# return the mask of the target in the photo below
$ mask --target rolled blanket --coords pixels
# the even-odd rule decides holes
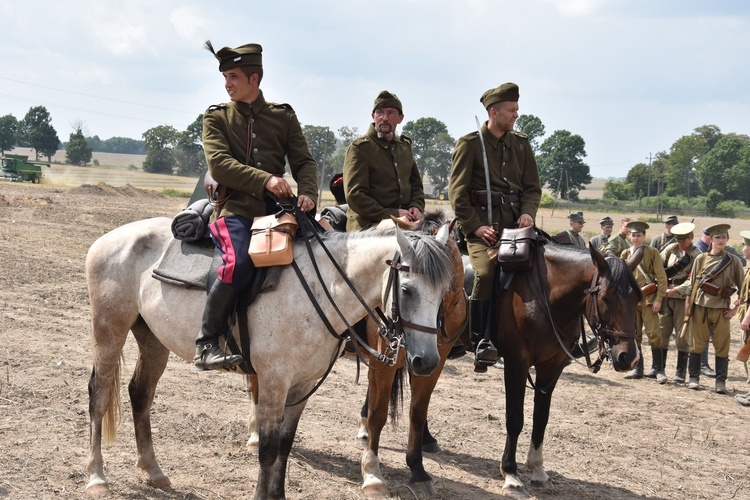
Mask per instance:
[[[209,237],[208,224],[214,208],[206,198],[195,202],[177,214],[173,219],[171,227],[174,238],[184,241],[193,242]]]

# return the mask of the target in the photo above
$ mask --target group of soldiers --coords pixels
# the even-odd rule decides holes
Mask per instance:
[[[628,260],[638,248],[643,247],[643,258],[633,273],[644,295],[637,312],[637,343],[641,347],[644,329],[652,355],[652,368],[644,372],[643,357],[625,377],[629,379],[654,378],[661,384],[667,383],[666,362],[670,339],[674,334],[677,357],[673,383],[686,384],[689,389],[699,389],[701,375],[715,378],[715,392],[726,395],[730,340],[730,319],[738,314],[744,343],[750,330],[748,303],[750,299],[750,269],[742,271],[750,256],[750,231],[741,231],[742,253],[728,244],[730,224],[718,224],[704,228],[698,241],[694,241],[696,226],[691,222],[680,223],[676,215],[664,218],[664,231],[646,243],[646,235],[649,225],[645,222],[622,218],[617,235],[613,235],[614,222],[610,216],[600,219],[601,233],[591,238],[590,244],[604,254],[612,254]],[[571,244],[585,248],[585,240],[580,234],[585,223],[582,211],[569,214],[570,228],[565,236]],[[715,356],[715,371],[708,365],[708,344],[713,341]],[[750,397],[741,394],[736,400],[741,404],[750,406]]]

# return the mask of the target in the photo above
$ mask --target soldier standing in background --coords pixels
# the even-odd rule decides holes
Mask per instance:
[[[626,237],[631,233],[628,225],[631,221],[631,218],[626,217],[621,220],[621,224],[617,235],[610,238],[604,249],[604,254],[609,253],[619,257],[623,251],[630,247],[630,243]]]
[[[661,252],[670,244],[675,242],[675,238],[672,231],[672,228],[679,223],[677,216],[673,215],[664,218],[665,232],[660,235],[653,237],[650,242],[650,246]]]
[[[672,227],[671,231],[677,241],[669,245],[660,253],[668,280],[667,299],[662,305],[659,318],[660,328],[662,336],[664,360],[666,360],[669,342],[672,333],[676,334],[677,361],[675,374],[672,380],[678,383],[685,383],[687,366],[690,348],[689,339],[680,335],[683,326],[685,314],[685,297],[676,289],[686,281],[693,262],[701,253],[693,244],[695,224],[690,223],[680,223]]]
[[[601,253],[604,253],[604,250],[610,239],[612,234],[613,228],[613,221],[611,217],[605,215],[600,221],[601,234],[595,236],[590,239],[590,244]]]
[[[580,248],[588,248],[585,239],[580,234],[584,226],[585,222],[582,212],[576,212],[568,215],[570,229],[566,230],[567,233],[573,246]]]
[[[742,345],[747,344],[750,333],[750,268],[748,268],[745,273],[739,297],[736,306],[736,311],[740,324]],[[739,234],[743,239],[743,243],[742,252],[746,259],[750,259],[750,231],[744,231]],[[744,406],[750,406],[750,392],[741,394],[735,396],[738,403]]]
[[[659,252],[652,247],[644,245],[646,231],[649,227],[647,223],[639,221],[632,221],[627,224],[633,242],[633,246],[623,251],[619,256],[626,261],[639,247],[643,247],[643,258],[634,272],[635,277],[644,294],[643,300],[639,303],[636,320],[636,340],[640,351],[644,328],[651,346],[653,366],[650,372],[646,375],[650,378],[656,378],[658,383],[663,384],[667,382],[663,354],[663,343],[659,323],[659,313],[667,288],[667,279]],[[635,368],[626,374],[625,379],[639,379],[644,377],[643,357],[641,356]]]

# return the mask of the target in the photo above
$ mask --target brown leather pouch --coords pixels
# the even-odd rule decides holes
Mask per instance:
[[[709,282],[705,282],[700,285],[701,290],[705,293],[706,293],[710,295],[717,296],[721,294],[721,288]]]
[[[291,264],[294,258],[294,237],[297,227],[297,220],[293,214],[285,212],[280,216],[272,215],[254,218],[251,230],[251,238],[249,248],[249,254],[256,267],[265,267],[287,265]]]
[[[657,289],[657,283],[653,282],[642,287],[641,290],[644,297],[647,297],[656,293]]]
[[[532,269],[532,262],[533,250],[536,246],[537,236],[533,227],[524,227],[526,228],[508,229],[510,228],[503,229],[499,243],[497,259],[499,264],[504,271],[520,271]]]

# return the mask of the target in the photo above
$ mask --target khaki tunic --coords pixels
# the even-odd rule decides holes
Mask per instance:
[[[739,302],[737,316],[741,322],[744,317],[747,313],[748,309],[750,306],[750,268],[748,268],[745,273],[739,297]]]
[[[624,250],[628,249],[631,245],[627,238],[623,236],[618,233],[617,235],[610,237],[609,241],[606,246],[603,253],[611,253],[617,256],[620,256]]]
[[[684,322],[685,312],[685,306],[684,291],[678,287],[686,281],[692,265],[688,265],[668,280],[668,287],[679,291],[677,296],[668,298],[662,304],[662,308],[659,314],[659,321],[664,349],[668,346],[670,338],[673,332],[677,335],[675,340],[678,351],[689,352],[689,336],[680,336]],[[667,246],[660,254],[665,269],[673,265],[683,257],[684,253],[676,242]],[[687,251],[691,258],[691,264],[702,253],[692,244]]]
[[[313,201],[317,200],[318,191],[316,162],[311,155],[296,115],[290,105],[265,102],[262,92],[252,104],[233,102],[211,106],[206,110],[203,120],[203,147],[211,175],[220,184],[232,188],[233,192],[220,215],[240,215],[249,219],[266,214],[265,186],[272,175],[283,176],[287,160],[293,177],[297,183],[298,195],[306,195]],[[249,122],[251,111],[253,116],[253,127],[252,150],[248,158],[248,142]]]
[[[694,353],[702,353],[712,336],[716,356],[721,358],[728,357],[731,336],[730,331],[730,320],[723,316],[723,312],[730,307],[731,299],[709,294],[698,288],[693,301],[693,310],[689,325],[690,343],[690,350]],[[704,258],[697,258],[693,264],[691,271],[691,278],[687,283],[686,294],[691,294],[693,289],[699,284],[702,278],[710,272],[726,253],[725,251],[717,255],[703,254]],[[713,279],[711,283],[719,288],[741,287],[744,279],[742,263],[732,255],[730,264]]]
[[[470,192],[478,190],[486,190],[485,173],[482,145],[477,131],[459,138],[453,154],[449,186],[449,198],[461,229],[466,237],[468,250],[475,276],[472,299],[490,299],[494,282],[495,261],[488,258],[486,245],[472,233],[477,229],[489,223],[488,210],[485,200],[476,200],[475,204],[471,203]],[[499,140],[489,132],[486,121],[481,128],[483,140],[486,148],[490,177],[490,190],[506,195],[514,194],[520,196],[520,202],[512,202],[505,204],[492,204],[492,218],[498,230],[513,227],[520,216],[525,213],[535,219],[541,198],[541,186],[534,154],[527,136],[516,132],[508,132]]]
[[[600,234],[591,238],[590,243],[596,249],[601,253],[604,253],[606,246],[612,238],[612,236],[605,236]]]
[[[667,235],[666,232],[660,235],[653,237],[650,242],[649,246],[656,248],[660,253],[669,245],[676,242],[676,237],[673,235]]]
[[[664,302],[667,286],[667,279],[659,252],[654,248],[647,246],[643,248],[644,253],[640,265],[634,271],[634,275],[641,288],[655,281],[657,285],[657,291],[643,300],[639,305],[637,315],[637,341],[640,345],[642,341],[642,330],[645,328],[649,343],[652,348],[659,349],[667,347],[663,344],[659,323],[659,314],[653,312],[651,307],[655,301]],[[637,248],[632,247],[623,251],[620,255],[622,259],[627,260]],[[644,275],[644,270],[649,276]]]
[[[344,162],[343,179],[348,208],[347,215],[347,232],[370,227],[391,216],[399,216],[399,209],[415,207],[424,212],[425,200],[422,179],[412,151],[411,139],[403,135],[394,137],[392,141],[377,137],[375,126],[371,124],[366,135],[355,140],[347,149]]]
[[[588,248],[585,239],[578,233],[570,229],[565,231],[569,234],[571,242],[573,243],[573,246],[584,249]]]

